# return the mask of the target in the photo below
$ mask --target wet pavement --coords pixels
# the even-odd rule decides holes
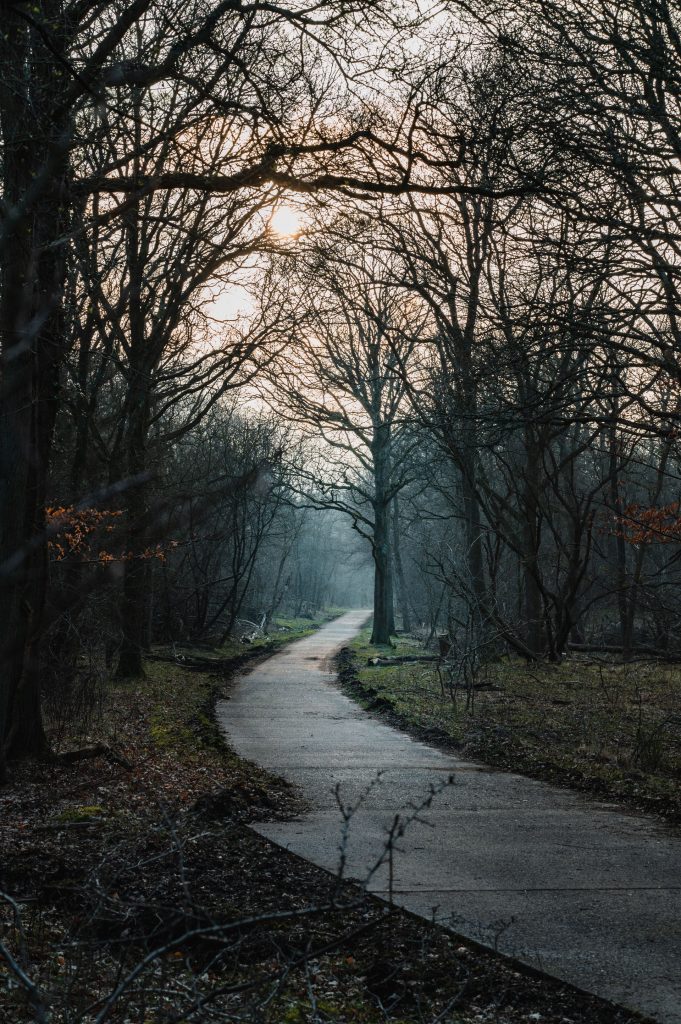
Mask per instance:
[[[368,611],[348,613],[268,660],[240,679],[230,698],[218,704],[218,718],[236,752],[300,786],[312,809],[300,820],[255,825],[258,832],[319,866],[337,872],[342,861],[346,876],[367,882],[369,890],[409,910],[451,926],[459,932],[573,984],[669,1024],[681,1024],[681,840],[652,819],[626,813],[573,792],[469,762],[425,745],[371,717],[338,688],[330,659],[366,622]],[[391,828],[399,833],[394,844],[388,841]],[[434,791],[430,806],[420,809]]]

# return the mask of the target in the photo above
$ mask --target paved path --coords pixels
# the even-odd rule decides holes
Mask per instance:
[[[299,821],[258,824],[258,832],[330,871],[338,867],[342,829],[334,788],[339,783],[342,802],[354,802],[383,773],[352,818],[346,851],[349,876],[364,879],[384,847],[386,830],[410,802],[420,802],[430,786],[453,775],[455,782],[438,795],[425,816],[429,824],[412,824],[401,841],[393,866],[393,900],[414,912],[451,922],[456,930],[588,990],[672,1024],[681,1022],[681,842],[647,819],[626,814],[549,785],[461,760],[436,750],[374,720],[336,687],[329,657],[359,630],[368,613],[351,612],[273,657],[241,679],[230,699],[219,704],[219,718],[237,752],[301,786],[313,811]],[[384,896],[388,891],[388,867],[385,863],[372,877],[368,888]]]

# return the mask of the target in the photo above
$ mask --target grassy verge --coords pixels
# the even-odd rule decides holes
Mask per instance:
[[[154,654],[159,657],[175,660],[199,658],[207,663],[248,659],[252,656],[270,654],[287,644],[310,635],[322,626],[342,614],[345,609],[339,608],[330,608],[317,613],[313,616],[290,617],[278,616],[272,623],[267,633],[245,642],[236,637],[230,637],[223,645],[212,647],[203,645],[199,647],[189,644],[161,645],[154,648]]]
[[[680,821],[681,813],[681,667],[656,663],[621,664],[574,656],[560,664],[529,665],[519,659],[505,658],[484,668],[470,693],[441,679],[434,664],[368,665],[369,659],[414,653],[414,645],[408,638],[398,641],[395,649],[375,648],[369,642],[370,632],[366,629],[349,647],[342,660],[343,678],[367,708],[393,716],[396,724],[417,730],[421,736],[452,746],[469,756],[499,767],[586,791]]]
[[[148,664],[146,680],[110,684],[104,697],[100,731],[90,739],[104,742],[116,758],[102,755],[78,762],[26,762],[16,766],[11,784],[0,793],[0,887],[11,899],[0,903],[0,935],[34,989],[18,983],[7,957],[0,957],[0,1021],[15,1024],[49,1018],[53,1024],[168,1024],[182,1021],[257,1021],[261,1024],[410,1024],[436,1020],[457,1024],[490,1021],[513,1024],[526,1021],[627,1024],[633,1016],[557,983],[532,976],[462,940],[382,904],[279,849],[245,827],[254,817],[289,815],[301,807],[287,784],[237,757],[223,741],[212,716],[213,704],[229,684],[229,667],[223,658],[218,670],[198,671],[160,660]]]

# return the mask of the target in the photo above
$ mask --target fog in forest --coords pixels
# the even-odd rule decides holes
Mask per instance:
[[[0,10],[0,777],[14,831],[0,851],[0,923],[8,929],[0,947],[0,1019],[75,1022],[453,1020],[444,1002],[390,1004],[370,992],[372,1010],[324,1009],[314,988],[311,943],[266,934],[245,970],[222,932],[215,962],[208,956],[214,920],[271,912],[277,897],[206,904],[179,877],[201,831],[179,835],[216,778],[228,821],[256,821],[255,804],[284,819],[285,792],[225,746],[213,713],[241,672],[360,608],[368,617],[341,653],[325,649],[318,659],[358,705],[468,758],[679,820],[679,662],[681,651],[681,12],[661,0],[518,0],[514,3],[335,0],[282,4],[247,0],[15,0]],[[33,830],[22,854],[20,806],[60,836],[53,848]],[[179,964],[198,957],[150,997],[148,963]],[[165,891],[151,869],[155,841],[173,851]],[[139,845],[125,848],[122,809],[136,808]],[[306,972],[305,995],[290,995],[284,962]],[[229,839],[235,879],[255,851]],[[48,913],[24,936],[24,897]],[[46,883],[74,886],[74,919]],[[96,946],[102,989],[70,972],[81,977]],[[133,863],[147,879],[133,899]],[[302,881],[286,906],[301,910]]]

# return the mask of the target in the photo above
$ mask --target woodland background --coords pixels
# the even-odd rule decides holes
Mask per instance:
[[[665,664],[663,705],[644,718],[645,693],[636,681],[626,769],[663,768],[678,789],[675,755],[654,754],[676,729],[681,525],[679,482],[681,387],[680,302],[681,12],[665,0],[519,0],[511,5],[330,0],[289,5],[253,0],[19,0],[0,4],[0,340],[0,772],[27,755],[64,754],[64,736],[89,735],[93,711],[119,683],[143,695],[157,658],[221,658],[303,627],[337,607],[373,607],[372,634],[361,641],[389,658],[398,630],[440,663],[407,716],[445,729],[460,686],[472,693],[510,665],[539,678],[538,706],[560,667],[593,655],[592,693],[609,696],[611,665]]]

